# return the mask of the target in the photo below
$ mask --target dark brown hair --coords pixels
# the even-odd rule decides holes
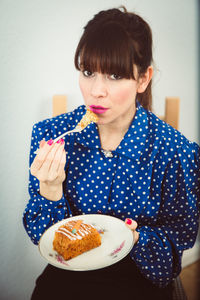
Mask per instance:
[[[134,13],[129,12],[123,7],[124,12],[119,9],[111,9],[99,12],[88,23],[84,28],[84,32],[77,47],[74,60],[75,66],[78,70],[82,69],[91,71],[92,72],[99,71],[108,74],[115,74],[123,78],[134,79],[133,65],[137,66],[139,76],[145,73],[147,69],[152,63],[152,34],[149,26],[141,17]],[[137,98],[138,100],[144,108],[151,110],[152,103],[151,80],[144,93],[138,93]]]

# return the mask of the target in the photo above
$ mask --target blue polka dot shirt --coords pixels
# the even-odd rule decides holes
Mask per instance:
[[[23,221],[26,230],[32,241],[37,245],[43,232],[53,224],[72,215],[103,213],[122,219],[131,218],[138,222],[139,240],[134,246],[130,254],[143,275],[158,286],[165,286],[181,272],[181,259],[183,251],[193,246],[197,235],[198,227],[200,196],[200,149],[197,144],[189,141],[179,132],[159,119],[152,113],[144,109],[138,102],[137,109],[131,125],[117,149],[108,155],[102,150],[97,125],[93,123],[89,125],[80,133],[74,133],[65,137],[66,161],[66,179],[63,185],[63,197],[58,201],[50,201],[39,195],[39,181],[30,174],[29,189],[30,199],[24,212]],[[86,109],[84,105],[79,107],[72,112],[40,122],[33,126],[30,156],[30,166],[35,156],[34,152],[42,139],[48,140],[53,139],[64,132],[73,129],[85,113]]]

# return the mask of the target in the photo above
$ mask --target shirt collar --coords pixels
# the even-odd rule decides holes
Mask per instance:
[[[148,122],[147,111],[138,103],[140,102],[136,102],[136,112],[132,122],[127,132],[122,140],[120,144],[115,151],[118,153],[134,160],[139,160],[145,149],[145,145],[147,137],[148,129]]]
[[[120,144],[115,151],[112,151],[113,154],[117,153],[123,156],[125,156],[134,160],[139,160],[141,156],[145,150],[145,142],[147,138],[148,128],[148,118],[147,111],[140,105],[138,101],[136,103],[136,112],[132,122],[128,130],[125,135]],[[97,124],[91,123],[81,132],[76,134],[75,141],[89,148],[93,148],[100,149],[101,147]]]

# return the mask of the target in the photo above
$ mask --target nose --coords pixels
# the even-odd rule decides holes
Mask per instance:
[[[96,75],[93,79],[93,81],[91,87],[91,95],[96,98],[98,98],[105,97],[107,94],[107,90],[105,80],[103,74],[100,74]]]

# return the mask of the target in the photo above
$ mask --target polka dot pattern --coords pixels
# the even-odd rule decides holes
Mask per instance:
[[[198,145],[189,141],[177,131],[159,119],[152,113],[147,111],[137,103],[137,112],[129,129],[117,149],[112,152],[112,157],[106,157],[101,147],[96,124],[92,123],[80,133],[71,134],[65,138],[65,143],[67,160],[66,167],[66,180],[63,185],[64,191],[62,199],[56,202],[50,201],[40,196],[39,191],[39,183],[37,179],[30,175],[29,190],[31,197],[24,212],[23,221],[28,234],[36,245],[43,232],[50,226],[56,222],[72,215],[97,213],[108,214],[124,220],[127,216],[137,221],[140,235],[139,241],[134,246],[130,254],[145,277],[160,286],[164,286],[179,274],[181,267],[181,257],[184,250],[194,245],[198,228],[200,193],[200,150]],[[34,151],[38,148],[40,140],[54,138],[65,131],[73,128],[80,120],[85,111],[85,106],[80,106],[73,112],[40,122],[33,127],[30,157],[30,166],[34,158]]]

